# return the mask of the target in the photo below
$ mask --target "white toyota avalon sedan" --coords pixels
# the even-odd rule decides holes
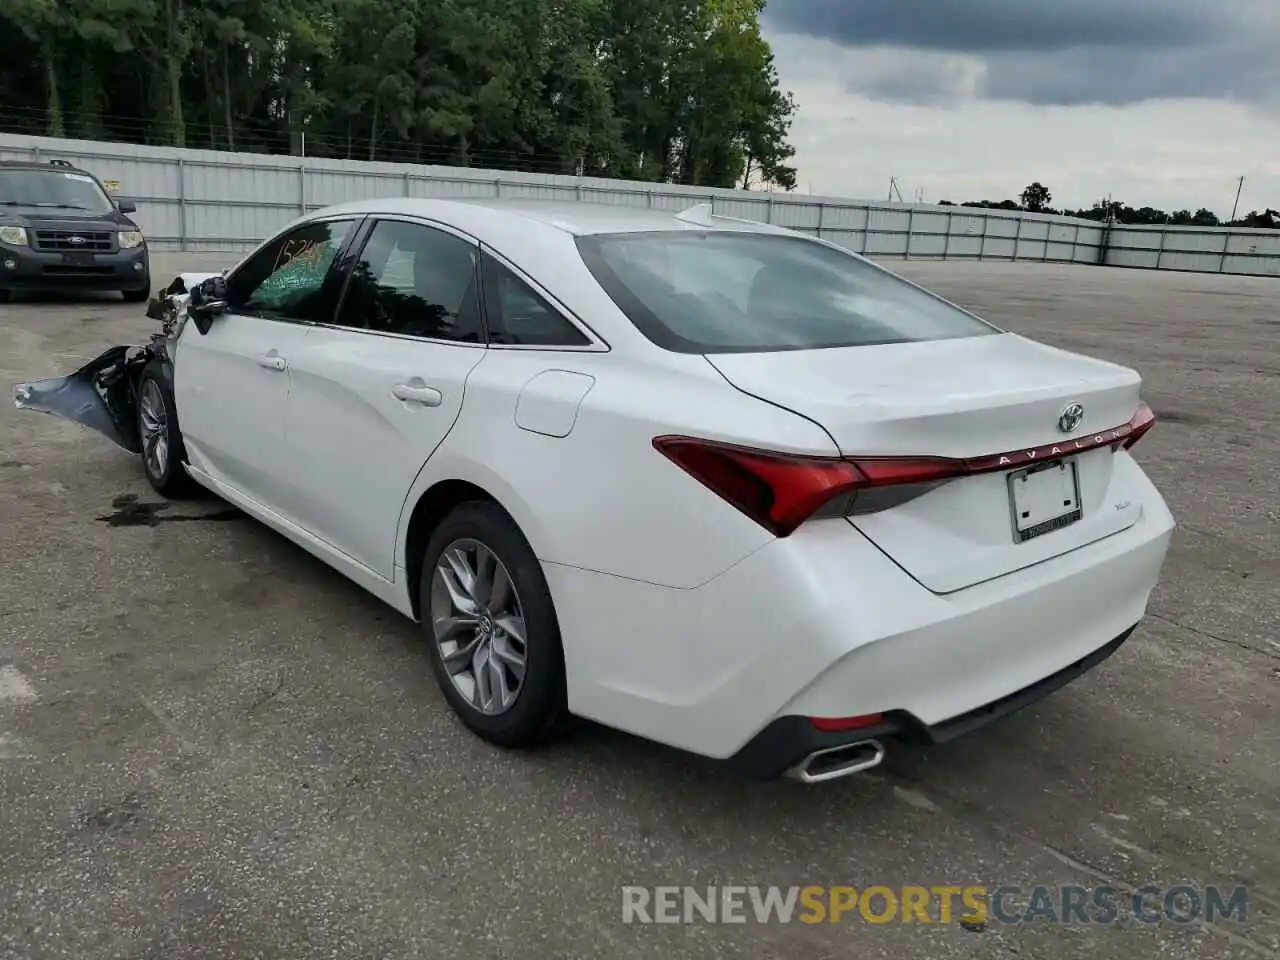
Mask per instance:
[[[1045,695],[1107,658],[1141,621],[1175,522],[1129,451],[1154,423],[1134,371],[1009,334],[861,257],[817,239],[763,224],[716,217],[706,205],[679,213],[594,204],[386,199],[330,207],[295,222],[224,274],[184,276],[150,310],[164,325],[145,347],[117,347],[70,376],[16,386],[16,405],[74,419],[139,454],[151,484],[165,496],[205,487],[302,546],[422,626],[443,694],[470,730],[499,746],[525,746],[546,739],[573,715],[731,763],[748,776],[827,780],[876,765],[889,744],[943,742]]]

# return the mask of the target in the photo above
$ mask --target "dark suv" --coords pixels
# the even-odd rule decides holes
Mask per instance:
[[[126,214],[136,212],[136,204],[126,199],[114,200],[95,176],[63,161],[44,162],[0,161],[0,301],[8,300],[15,290],[54,291],[72,289],[121,291],[126,301],[145,302],[150,296],[149,252],[141,230]]]

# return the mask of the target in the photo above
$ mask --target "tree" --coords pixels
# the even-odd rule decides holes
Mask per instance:
[[[1047,208],[1052,199],[1050,190],[1038,181],[1027,186],[1020,195],[1022,205],[1027,211],[1036,212],[1042,212]]]
[[[795,186],[788,135],[796,104],[780,86],[768,44],[759,33],[763,0],[6,0],[0,3],[0,130],[277,153],[302,151],[325,156],[480,165],[723,186]]]

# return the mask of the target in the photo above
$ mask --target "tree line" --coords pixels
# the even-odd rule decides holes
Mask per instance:
[[[5,0],[0,5],[0,128],[12,132],[213,149],[506,168],[713,186],[794,188],[793,150],[786,142],[796,103],[780,86],[769,46],[760,34],[759,19],[765,0]]]
[[[1263,229],[1280,229],[1280,211],[1268,208],[1262,211],[1252,211],[1244,216],[1224,222],[1213,212],[1203,207],[1194,212],[1184,209],[1169,212],[1148,206],[1134,208],[1119,201],[1101,200],[1088,209],[1056,209],[1051,206],[1052,196],[1048,188],[1037,181],[1024,188],[1018,200],[964,202],[958,206],[1022,211],[1069,216],[1101,222],[1111,222],[1127,225],[1224,226]],[[955,206],[954,202],[943,200],[940,205]]]

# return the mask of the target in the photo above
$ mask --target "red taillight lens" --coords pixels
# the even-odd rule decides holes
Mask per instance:
[[[1129,424],[1129,433],[1122,442],[1123,448],[1127,450],[1133,447],[1155,424],[1155,415],[1147,404],[1141,403]]]
[[[779,537],[787,536],[833,497],[853,491],[867,481],[855,465],[838,459],[791,456],[731,445],[682,437],[665,436],[653,439],[654,447],[715,493]]]

